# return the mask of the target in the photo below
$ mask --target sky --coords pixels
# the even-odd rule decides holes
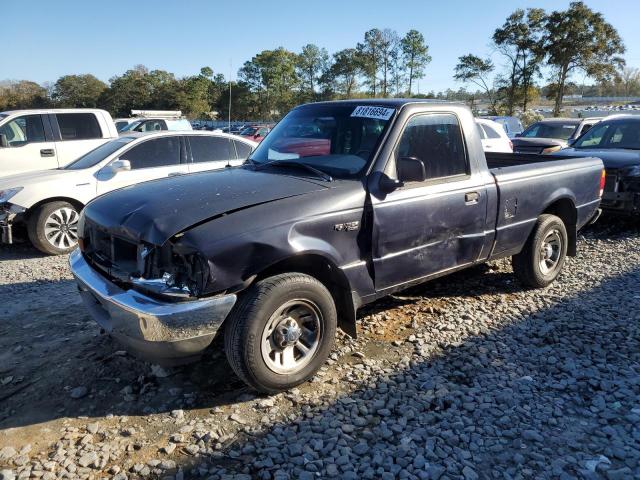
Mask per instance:
[[[490,36],[515,8],[537,7],[552,10],[567,9],[568,1],[478,0],[422,0],[383,1],[375,0],[269,1],[157,0],[153,2],[113,0],[102,2],[70,0],[33,0],[27,3],[12,0],[2,5],[1,39],[4,46],[0,68],[0,79],[33,80],[40,83],[53,82],[62,75],[90,73],[105,81],[138,64],[169,71],[181,76],[197,74],[202,66],[210,66],[216,72],[235,79],[238,68],[261,50],[282,47],[298,52],[306,43],[315,43],[331,52],[355,46],[370,28],[390,28],[402,35],[412,28],[423,33],[433,59],[418,86],[421,93],[461,87],[451,78],[458,56],[470,53],[485,57],[491,53]],[[585,0],[586,5],[599,12],[618,30],[627,47],[626,59],[629,66],[640,67],[640,31],[637,18],[638,0]]]

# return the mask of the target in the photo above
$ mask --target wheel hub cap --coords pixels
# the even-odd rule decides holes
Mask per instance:
[[[297,322],[293,318],[289,318],[277,326],[273,334],[273,339],[276,344],[282,348],[295,345],[302,335],[302,331]]]
[[[554,229],[546,235],[540,247],[540,255],[539,268],[542,274],[547,275],[555,269],[556,269],[559,263],[562,249],[562,238],[559,232]]]
[[[66,249],[76,246],[78,239],[78,223],[79,215],[73,208],[64,207],[52,212],[45,221],[44,228],[44,233],[48,242],[55,247],[61,249]]]
[[[266,322],[262,335],[261,348],[262,358],[268,368],[272,371],[279,374],[296,374],[312,360],[320,345],[321,333],[321,317],[320,309],[312,302],[305,299],[297,299],[288,301],[279,307]]]

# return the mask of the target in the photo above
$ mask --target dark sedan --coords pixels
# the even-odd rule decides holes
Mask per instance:
[[[542,120],[531,125],[520,134],[517,135],[512,141],[514,149],[514,153],[526,153],[545,154],[554,152],[566,147],[574,140],[578,138],[587,131],[601,119],[597,118],[588,118],[584,119],[574,118],[551,118]]]
[[[640,213],[640,116],[627,115],[600,122],[574,143],[572,147],[557,152],[557,156],[594,157],[602,159],[606,170],[606,178],[605,189],[601,205],[603,209],[623,213],[636,214]]]

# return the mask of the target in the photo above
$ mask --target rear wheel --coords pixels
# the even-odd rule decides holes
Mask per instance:
[[[566,257],[568,241],[568,237],[565,225],[559,217],[549,214],[545,214],[540,216],[534,229],[522,251],[511,259],[514,272],[521,282],[528,286],[539,288],[547,286],[555,280],[561,271]]]
[[[337,321],[336,309],[331,295],[324,285],[314,278],[301,273],[289,273],[275,276],[259,281],[241,296],[226,322],[225,339],[225,349],[228,360],[236,374],[250,386],[261,392],[273,393],[291,388],[309,379],[325,362],[334,344]]]
[[[31,242],[36,248],[45,253],[55,255],[69,253],[77,247],[78,237],[78,223],[79,215],[77,209],[72,204],[62,201],[55,201],[39,206],[30,216],[27,223],[28,236]]]

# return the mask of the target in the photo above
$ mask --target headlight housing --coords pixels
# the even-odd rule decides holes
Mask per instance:
[[[6,203],[14,196],[22,190],[23,190],[23,187],[13,187],[15,188],[3,189],[5,190],[0,190],[0,204],[2,203]]]
[[[170,242],[162,247],[147,246],[140,251],[139,263],[141,264],[140,276],[136,278],[131,278],[131,282],[136,286],[156,294],[172,297],[197,297],[205,291],[211,277],[211,264],[199,253]]]

